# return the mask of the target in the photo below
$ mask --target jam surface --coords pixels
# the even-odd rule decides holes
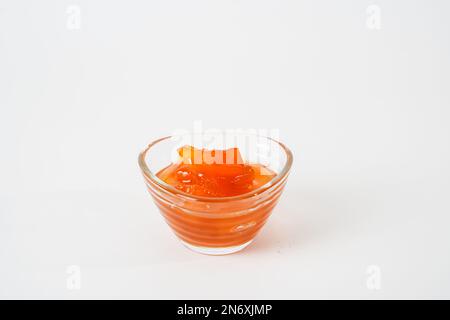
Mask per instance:
[[[179,160],[158,172],[157,176],[170,185],[186,193],[199,196],[216,197],[223,197],[234,196],[246,193],[256,189],[270,181],[276,174],[265,166],[258,164],[245,164],[238,149],[234,148],[223,150],[214,150],[198,149],[191,146],[185,146],[178,149]]]

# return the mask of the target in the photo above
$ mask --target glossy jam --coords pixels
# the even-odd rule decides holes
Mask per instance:
[[[157,175],[161,180],[178,189],[187,193],[198,196],[217,197],[226,197],[239,195],[249,192],[258,188],[270,181],[276,174],[264,166],[257,164],[245,164],[237,148],[225,150],[201,150],[186,146],[178,150],[180,157],[179,162],[172,164],[160,171]]]
[[[210,203],[202,201],[184,201],[182,205],[163,201],[157,196],[153,197],[169,225],[173,228],[178,237],[190,245],[199,247],[224,248],[242,245],[252,240],[266,221],[276,203],[281,192],[282,186],[274,190],[268,194],[241,200],[228,200],[222,197],[235,196],[250,192],[264,185],[275,177],[275,173],[262,165],[244,163],[238,149],[218,150],[202,150],[187,146],[178,150],[179,156],[179,161],[168,166],[157,173],[158,177],[168,184],[191,195],[207,197],[221,197],[221,201],[217,203]]]

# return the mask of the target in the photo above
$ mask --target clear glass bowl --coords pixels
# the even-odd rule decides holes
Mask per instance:
[[[187,133],[180,135],[165,137],[152,142],[139,154],[139,164],[149,192],[168,224],[184,245],[196,252],[214,255],[230,254],[241,250],[250,244],[267,220],[278,201],[285,185],[290,171],[293,159],[291,151],[284,145],[271,138],[254,134],[234,133],[200,133],[193,134]],[[224,149],[238,147],[245,162],[262,164],[276,174],[269,182],[250,192],[236,196],[224,197],[207,197],[191,195],[175,188],[157,177],[158,172],[173,162],[178,158],[177,149],[183,145],[192,145],[199,148],[214,149]]]

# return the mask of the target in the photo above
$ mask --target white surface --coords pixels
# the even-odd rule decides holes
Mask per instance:
[[[0,298],[450,298],[450,59],[450,6],[448,1],[65,1],[26,1],[0,0]],[[281,139],[294,151],[295,161],[291,177],[281,202],[257,240],[239,255],[209,257],[190,252],[175,239],[147,195],[137,164],[137,154],[146,143],[180,128],[190,129],[196,119],[208,128],[280,128]],[[375,3],[381,10],[381,30],[371,30],[366,25],[366,7]],[[67,9],[73,3],[81,9],[80,29],[67,28]],[[71,264],[81,271],[81,286],[78,291],[67,287]],[[375,271],[380,270],[381,288],[372,291],[366,284]]]

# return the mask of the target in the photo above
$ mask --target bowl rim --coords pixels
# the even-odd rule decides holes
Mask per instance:
[[[190,194],[176,188],[157,177],[148,167],[145,158],[147,153],[152,147],[161,142],[172,138],[174,135],[167,136],[154,140],[148,144],[146,148],[139,153],[138,160],[139,165],[144,177],[148,179],[155,184],[166,191],[181,197],[187,200],[191,200],[205,202],[226,202],[246,199],[254,197],[264,192],[284,179],[289,173],[291,169],[293,161],[293,155],[291,150],[284,144],[270,137],[251,133],[238,133],[245,135],[252,135],[270,140],[278,144],[286,154],[286,162],[281,171],[270,180],[263,185],[251,191],[235,196],[215,197],[199,196]]]

